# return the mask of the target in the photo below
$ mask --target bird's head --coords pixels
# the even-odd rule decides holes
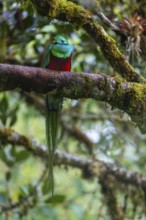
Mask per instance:
[[[53,40],[52,46],[51,50],[54,56],[62,58],[66,58],[70,57],[71,53],[72,55],[73,50],[73,46],[69,44],[67,39],[64,36],[60,35],[56,35]]]

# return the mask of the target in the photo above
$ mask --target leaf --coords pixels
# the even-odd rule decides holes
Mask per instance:
[[[6,96],[5,94],[0,102],[0,111],[4,113],[8,108],[8,100]]]
[[[22,150],[18,152],[14,149],[16,148],[12,148],[11,150],[11,154],[14,159],[15,157],[16,162],[19,162],[25,160],[30,156],[29,152],[28,152],[24,150]]]
[[[19,197],[22,198],[26,196],[28,196],[29,192],[28,187],[24,185],[19,187],[20,191],[19,193]]]
[[[9,149],[5,148],[6,149],[1,149],[0,152],[0,157],[2,161],[3,159],[3,163],[4,162],[8,165],[6,166],[12,167],[15,163],[15,161],[13,157],[12,159],[11,153]]]
[[[51,192],[52,189],[49,183],[48,177],[43,183],[42,188],[42,193],[45,195]]]
[[[8,114],[8,115],[10,119],[10,126],[14,125],[16,123],[17,119],[17,112],[19,108],[19,107],[18,103],[14,108],[15,109],[10,110]]]
[[[6,125],[7,118],[6,114],[0,114],[1,122],[2,120],[3,125]]]
[[[0,117],[3,124],[5,125],[7,120],[7,116],[8,104],[8,100],[6,96],[7,95],[3,95],[3,96],[0,102]]]
[[[13,114],[10,119],[10,127],[14,125],[16,123],[17,119],[17,118],[16,114]]]
[[[50,203],[56,205],[61,203],[65,201],[66,197],[67,196],[59,194],[58,195],[54,195],[54,196],[49,198],[44,202],[46,203]]]

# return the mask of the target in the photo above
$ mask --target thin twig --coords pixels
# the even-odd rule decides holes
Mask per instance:
[[[103,23],[107,25],[109,27],[115,30],[119,30],[119,29],[111,20],[107,18],[105,14],[98,9],[97,9],[94,11],[97,16],[101,19]]]

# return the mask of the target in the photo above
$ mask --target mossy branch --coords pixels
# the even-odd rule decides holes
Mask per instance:
[[[37,11],[40,15],[58,19],[60,20],[67,21],[74,25],[74,28],[83,28],[96,42],[101,48],[102,51],[107,60],[108,60],[114,69],[116,71],[121,74],[122,77],[131,82],[139,82],[143,83],[146,82],[146,80],[134,70],[134,69],[127,61],[125,57],[119,50],[116,45],[116,44],[115,40],[108,35],[105,31],[102,26],[101,26],[95,21],[94,20],[92,14],[81,6],[77,5],[74,3],[69,1],[63,0],[41,0],[43,1],[35,0],[30,0]]]
[[[112,175],[101,175],[100,179],[99,177],[99,182],[101,185],[102,194],[104,195],[104,199],[107,206],[107,208],[112,220],[124,220],[124,214],[122,209],[119,205],[118,203],[118,199],[116,197],[116,182]]]
[[[44,94],[49,92],[60,97],[65,97],[73,99],[86,98],[92,98],[96,100],[103,101],[108,103],[114,108],[118,108],[122,110],[130,115],[133,122],[135,122],[142,132],[145,133],[146,131],[146,122],[145,124],[146,116],[146,84],[128,83],[120,79],[101,74],[93,74],[70,72],[62,72],[40,68],[3,64],[0,64],[0,91],[5,91],[19,88],[25,91],[33,91]]]
[[[55,156],[55,160],[54,160],[56,165],[65,165],[77,168],[83,171],[84,174],[88,172],[88,176],[85,178],[97,177],[101,178],[108,175],[114,176],[115,179],[120,183],[129,184],[139,188],[140,186],[145,192],[146,190],[146,177],[141,174],[137,172],[130,171],[122,167],[118,167],[115,163],[104,162],[98,159],[88,159],[80,156],[57,150],[56,149]],[[40,144],[33,140],[25,136],[20,134],[9,128],[0,128],[0,139],[3,146],[9,144],[16,147],[22,147],[33,155],[43,159],[44,162],[48,160],[47,150],[47,146]]]

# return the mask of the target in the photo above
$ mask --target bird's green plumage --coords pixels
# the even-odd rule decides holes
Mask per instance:
[[[49,184],[52,190],[52,195],[54,191],[53,165],[54,156],[54,152],[56,148],[57,140],[58,126],[59,118],[62,106],[62,98],[58,98],[52,95],[48,94],[46,97],[46,132],[48,148],[49,156],[49,163],[48,161],[49,167]],[[66,63],[64,65],[64,61],[67,62],[71,62],[71,56],[73,51],[73,47],[72,46],[68,44],[68,42],[66,38],[60,35],[57,35],[54,39],[53,43],[47,48],[46,53],[44,60],[43,66],[46,68],[54,69],[55,70],[62,70],[66,71],[66,70],[70,71],[70,69],[69,65],[65,67]],[[60,67],[59,65],[60,61],[61,63]],[[53,62],[57,61],[58,62],[54,63]]]
[[[44,68],[50,61],[50,50],[54,56],[60,58],[67,58],[71,55],[73,51],[73,47],[72,46],[68,44],[68,42],[66,38],[60,35],[56,35],[58,36],[54,37],[54,43],[53,43],[47,48],[46,53],[44,60]]]
[[[52,191],[52,195],[54,191],[54,183],[53,172],[53,168],[54,152],[56,147],[58,128],[58,124],[60,113],[62,106],[62,99],[57,98],[52,95],[49,95],[49,93],[46,97],[46,133],[48,149],[49,157],[48,166],[49,164],[49,185]]]

